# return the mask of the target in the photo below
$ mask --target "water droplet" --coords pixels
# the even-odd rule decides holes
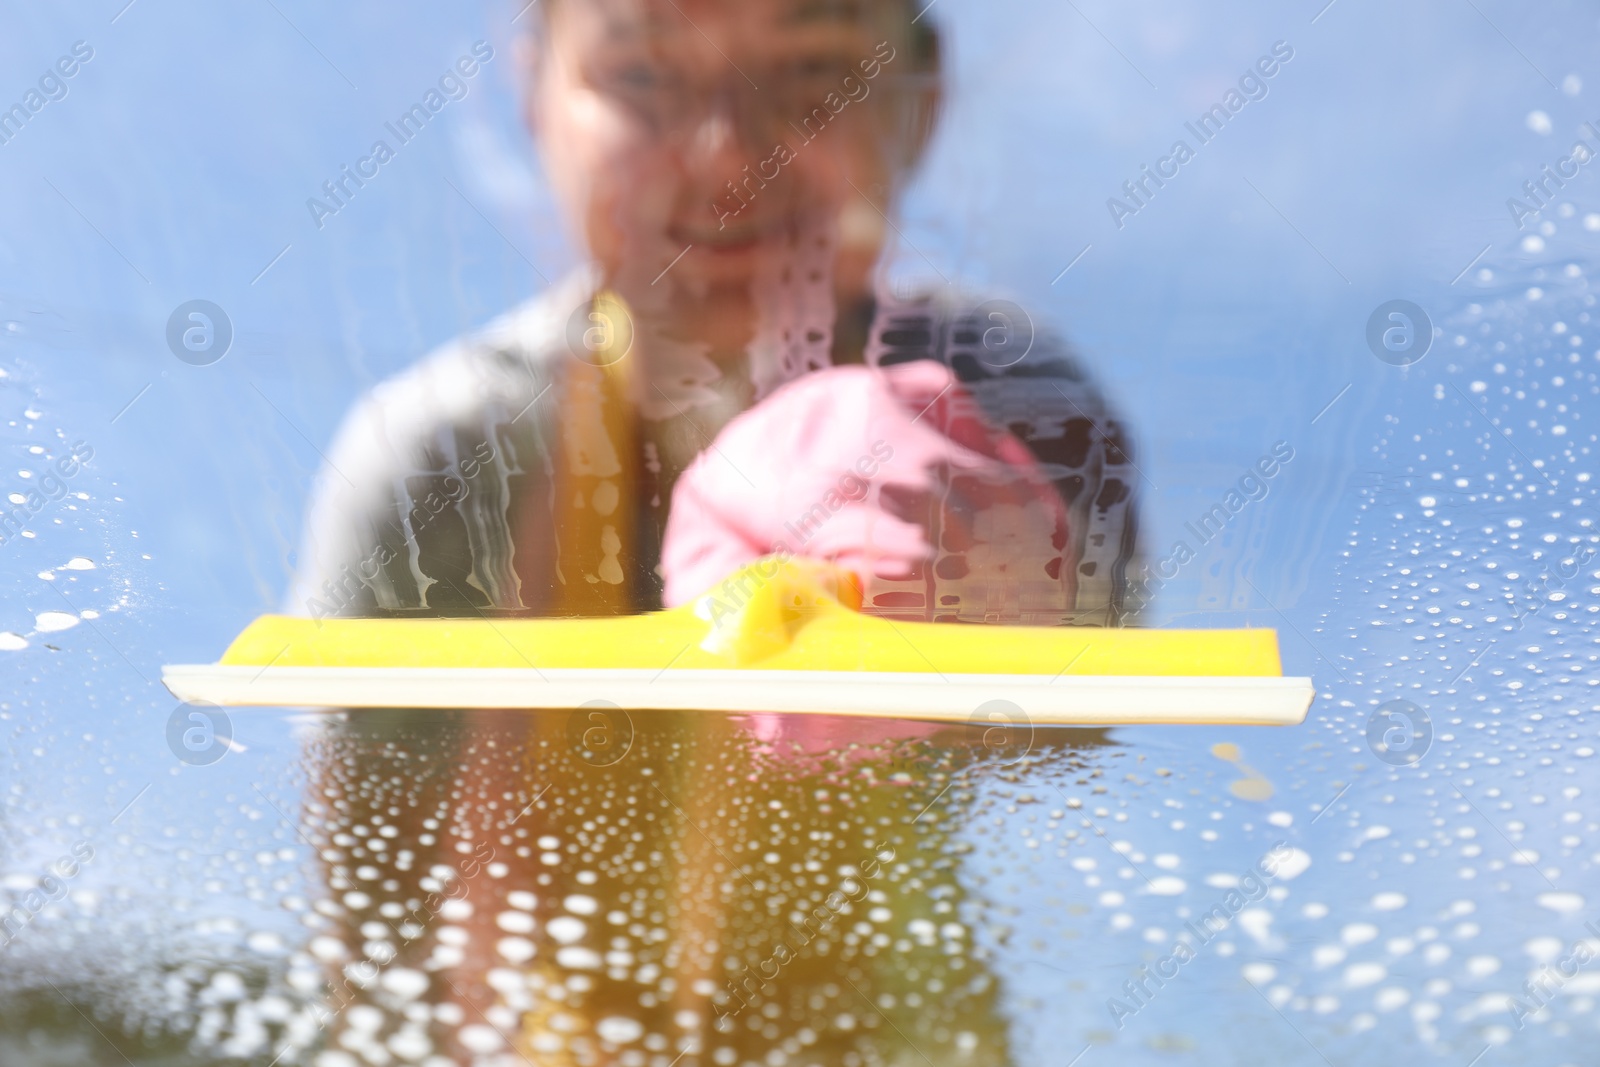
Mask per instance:
[[[78,616],[68,613],[56,611],[46,611],[35,615],[35,629],[41,633],[49,633],[63,631],[76,626],[80,621]]]

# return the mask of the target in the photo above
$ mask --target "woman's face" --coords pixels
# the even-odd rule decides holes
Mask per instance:
[[[590,255],[612,279],[655,278],[670,265],[674,290],[700,300],[740,292],[792,242],[822,236],[837,242],[836,289],[863,288],[882,245],[891,193],[920,146],[916,105],[932,95],[913,76],[906,9],[898,0],[852,3],[835,0],[586,0],[561,3],[549,12],[530,109],[557,193]]]

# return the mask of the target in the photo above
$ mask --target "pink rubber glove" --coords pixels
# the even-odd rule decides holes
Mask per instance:
[[[1068,541],[1066,507],[1021,440],[987,425],[978,406],[945,366],[927,360],[878,369],[856,366],[820,370],[790,383],[732,421],[684,473],[675,487],[661,554],[667,606],[693,600],[753,559],[778,552],[835,562],[858,573],[865,591],[865,609],[937,618],[955,597],[978,604],[1003,602],[1002,590],[1026,583],[1044,587],[1073,581],[1073,569],[1061,556]]]

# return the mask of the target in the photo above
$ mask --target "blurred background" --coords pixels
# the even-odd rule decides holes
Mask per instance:
[[[1600,337],[1590,322],[1600,211],[1596,164],[1550,181],[1579,140],[1600,154],[1600,14],[1588,3],[1431,0],[1397,8],[1355,0],[1284,5],[936,0],[927,13],[946,33],[949,104],[938,139],[907,201],[888,272],[903,284],[934,276],[1010,297],[1070,339],[1134,427],[1150,558],[1186,540],[1196,553],[1157,593],[1148,624],[1276,626],[1290,674],[1312,674],[1320,692],[1305,726],[1276,732],[1165,727],[1114,731],[1036,767],[977,775],[945,839],[1000,991],[986,1010],[1013,1063],[1588,1063],[1600,980],[1592,962],[1548,981],[1592,929],[1600,830],[1594,778],[1597,578],[1592,520]],[[291,970],[321,878],[304,828],[306,719],[235,714],[230,749],[209,767],[174,760],[160,664],[212,661],[241,626],[282,599],[321,453],[361,391],[560,278],[576,263],[520,117],[515,42],[522,4],[108,2],[6,7],[0,51],[0,107],[19,102],[64,55],[81,58],[64,94],[10,127],[0,149],[0,384],[5,490],[29,521],[0,547],[1,892],[21,901],[80,842],[93,852],[59,898],[0,949],[0,1062],[271,1062],[278,1047],[203,1021],[219,969],[248,973],[253,996]],[[1310,862],[1122,1026],[1109,1003],[1179,932],[1278,840]],[[305,205],[478,40],[495,49],[479,76],[344,207],[318,225]],[[1293,58],[1145,204],[1119,220],[1108,206],[1280,41]],[[227,356],[206,367],[181,362],[167,346],[168,317],[193,299],[221,307],[233,334]],[[1294,457],[1210,543],[1185,530],[1281,441]],[[1369,341],[1369,319],[1395,299],[1420,307],[1429,327],[1386,360]],[[1376,709],[1403,698],[1419,761],[1390,763],[1367,740]],[[48,462],[70,450],[84,461],[41,509],[27,503]],[[939,760],[923,751],[903,772],[923,784]],[[1075,831],[1038,846],[1045,821]]]

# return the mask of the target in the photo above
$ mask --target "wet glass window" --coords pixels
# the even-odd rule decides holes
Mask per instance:
[[[921,0],[512,0],[450,5],[103,2],[6,11],[0,73],[0,1065],[808,1067],[1590,1063],[1600,1030],[1599,532],[1595,530],[1600,334],[1590,276],[1600,252],[1600,21],[1582,4],[1149,3]]]

